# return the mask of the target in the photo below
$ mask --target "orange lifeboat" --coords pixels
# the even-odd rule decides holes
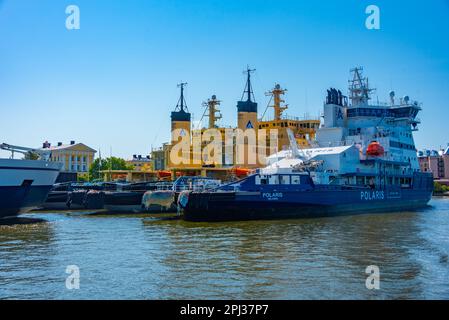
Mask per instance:
[[[253,170],[245,168],[237,168],[233,170],[236,176],[240,177],[244,177],[249,175]]]
[[[380,157],[384,155],[385,151],[383,147],[377,141],[373,141],[368,147],[366,152],[368,156],[376,157]]]

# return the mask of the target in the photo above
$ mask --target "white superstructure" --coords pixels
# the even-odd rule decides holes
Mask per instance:
[[[32,186],[46,186],[53,185],[59,173],[61,167],[61,163],[56,163],[40,160],[29,160],[7,159],[0,159],[0,187],[13,186],[21,186],[24,181],[32,181]]]
[[[354,68],[353,73],[353,78],[350,82],[349,99],[334,89],[329,90],[324,109],[324,124],[317,134],[317,142],[320,147],[358,145],[365,155],[369,144],[376,140],[386,151],[382,159],[396,162],[409,163],[411,171],[419,172],[419,166],[416,149],[412,133],[417,130],[417,126],[420,122],[417,115],[421,109],[421,105],[407,96],[396,100],[394,91],[390,93],[390,104],[370,104],[372,90],[369,86],[368,79],[362,76],[362,68]]]
[[[282,151],[269,157],[267,162],[268,166],[260,170],[260,174],[282,174],[300,171],[310,172],[316,183],[325,184],[366,185],[370,184],[385,185],[399,185],[406,186],[411,184],[413,174],[420,171],[413,135],[417,128],[419,121],[416,117],[421,108],[419,102],[411,102],[410,98],[406,96],[396,102],[394,91],[390,93],[390,104],[369,104],[370,94],[373,90],[369,88],[368,79],[362,77],[362,68],[357,68],[352,70],[354,76],[350,83],[349,98],[343,95],[341,91],[334,89],[329,89],[324,108],[324,118],[323,125],[317,132],[317,136],[314,148],[299,150],[294,142],[291,143],[291,150]],[[374,155],[367,150],[374,146],[382,150],[381,154]]]

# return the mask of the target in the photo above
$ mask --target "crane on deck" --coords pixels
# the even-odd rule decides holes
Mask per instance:
[[[11,158],[14,159],[14,153],[20,153],[25,155],[26,156],[31,154],[36,155],[39,159],[47,161],[50,159],[51,155],[51,151],[49,150],[38,149],[12,145],[4,143],[3,143],[1,144],[0,145],[0,149],[3,150],[11,152],[12,154]]]

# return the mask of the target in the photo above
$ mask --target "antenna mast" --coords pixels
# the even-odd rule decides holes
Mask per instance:
[[[187,84],[188,83],[180,83],[179,85],[178,83],[178,88],[181,88],[180,98],[179,98],[175,111],[188,111],[187,105],[184,96],[184,89]]]
[[[288,109],[288,105],[282,106],[281,105],[282,103],[286,103],[285,102],[281,97],[288,91],[286,89],[282,89],[280,85],[276,84],[274,89],[272,89],[272,91],[266,93],[266,96],[271,96],[274,102],[275,103],[271,106],[268,107],[273,107],[275,112],[275,120],[281,120],[283,112]]]
[[[247,70],[243,72],[245,74],[246,72],[247,76],[247,81],[244,92],[243,91],[242,100],[241,98],[242,102],[245,95],[246,93],[247,97],[247,101],[251,102],[254,100],[255,102],[255,99],[252,88],[251,81],[251,73],[253,73],[257,70],[255,69],[250,69],[249,65],[248,67],[247,65]]]
[[[375,90],[370,88],[368,78],[364,78],[362,74],[364,68],[358,67],[350,70],[353,75],[353,79],[349,81],[349,85],[350,97],[353,106],[363,104],[367,104],[370,99],[371,99],[370,94]]]
[[[221,101],[217,99],[216,95],[213,95],[212,98],[202,104],[208,109],[209,127],[209,129],[216,128],[216,121],[222,118],[222,116],[218,107],[221,103]]]

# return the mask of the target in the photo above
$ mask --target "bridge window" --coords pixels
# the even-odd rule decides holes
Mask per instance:
[[[270,177],[269,180],[269,184],[272,185],[278,185],[279,183],[279,177],[278,175],[274,175]]]
[[[266,177],[256,176],[255,179],[255,184],[258,185],[267,185],[268,183],[268,179]]]
[[[284,176],[281,176],[281,184],[284,185],[289,185],[290,183],[290,176],[286,175],[282,175]]]
[[[365,177],[361,177],[359,175],[356,179],[356,184],[359,185],[365,185]]]
[[[291,184],[293,185],[297,185],[301,184],[300,176],[291,176]]]

